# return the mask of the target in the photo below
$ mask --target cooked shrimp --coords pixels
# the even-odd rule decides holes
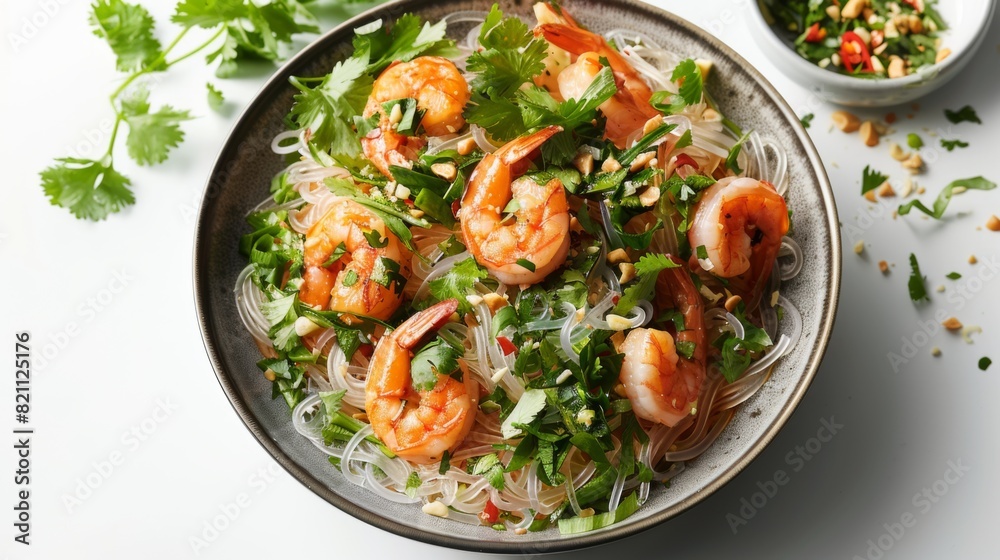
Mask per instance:
[[[547,42],[547,54],[544,60],[545,70],[533,78],[535,85],[544,88],[558,100],[563,101],[563,97],[559,90],[558,77],[561,72],[571,65],[571,56],[569,52],[556,46],[550,42]],[[555,23],[562,24],[575,23],[568,14],[546,2],[537,2],[533,7],[538,24]]]
[[[620,379],[636,415],[641,418],[671,426],[693,413],[705,379],[707,351],[701,299],[685,268],[681,266],[663,271],[657,279],[657,293],[661,301],[670,302],[683,316],[686,329],[673,336],[662,330],[641,328],[630,331],[620,349],[625,355],[620,375]],[[675,341],[694,344],[691,359],[683,358],[676,353]]]
[[[403,279],[408,278],[410,253],[377,215],[363,206],[347,198],[339,198],[332,205],[329,211],[308,230],[304,246],[304,275],[299,297],[303,303],[321,308],[383,319],[388,319],[402,302],[400,279],[387,279],[385,259],[394,263],[400,263],[399,273]],[[328,262],[342,242],[346,253],[333,263]],[[386,244],[382,247],[373,247],[365,235],[377,232],[379,239],[374,245]]]
[[[755,305],[770,275],[784,236],[789,230],[789,218],[785,200],[770,183],[750,178],[728,177],[720,180],[706,190],[695,206],[688,237],[691,247],[704,246],[708,262],[702,261],[702,267],[717,276],[739,280],[730,284],[730,289],[740,294],[751,308]]]
[[[440,460],[445,451],[453,450],[460,444],[474,424],[478,403],[478,387],[461,360],[464,382],[447,375],[439,375],[436,385],[430,390],[418,391],[412,386],[411,371],[411,353],[424,336],[444,323],[457,309],[458,301],[451,298],[415,314],[379,341],[373,355],[365,386],[365,409],[375,434],[397,455],[413,462],[426,463]]]
[[[576,69],[571,72],[572,67],[559,73],[559,87],[562,98],[578,98],[601,69],[600,58],[607,59],[613,71],[618,90],[613,98],[601,105],[601,110],[607,119],[605,137],[613,142],[620,148],[624,148],[628,137],[641,129],[650,118],[661,114],[648,103],[653,91],[622,54],[609,46],[603,37],[579,27],[562,9],[561,15],[566,19],[566,23],[542,23],[535,28],[535,35],[544,37],[548,42],[577,56]]]
[[[557,178],[541,186],[530,178],[522,177],[512,181],[516,164],[521,164],[548,139],[563,129],[557,126],[551,126],[530,135],[513,140],[492,154],[487,154],[474,170],[461,204],[460,217],[465,244],[477,261],[489,270],[494,277],[507,284],[535,284],[564,263],[569,248],[569,208],[564,188]],[[512,200],[518,201],[510,216],[505,218],[504,211]]]
[[[439,136],[457,132],[465,126],[463,110],[470,97],[468,85],[464,77],[450,60],[441,57],[423,56],[408,62],[394,64],[387,69],[375,81],[363,115],[367,118],[379,112],[379,125],[360,141],[366,157],[387,177],[392,178],[390,166],[410,167],[412,161],[423,144],[422,138],[404,136],[396,131],[398,120],[384,110],[383,103],[395,100],[410,98],[416,99],[418,109],[425,111],[420,123],[429,136]]]

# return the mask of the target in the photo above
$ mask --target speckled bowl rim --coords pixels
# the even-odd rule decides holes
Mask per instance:
[[[714,477],[698,492],[671,506],[635,522],[612,526],[599,532],[587,533],[554,541],[517,543],[479,540],[420,531],[353,503],[333,491],[285,454],[264,430],[239,393],[233,380],[221,364],[212,329],[205,313],[211,283],[207,267],[199,266],[199,259],[209,246],[201,239],[209,229],[210,208],[215,204],[215,197],[209,195],[213,179],[221,172],[224,159],[238,141],[233,135],[248,117],[270,102],[272,89],[285,86],[284,69],[314,56],[322,50],[351,37],[355,28],[382,15],[401,13],[437,3],[433,0],[397,0],[368,10],[321,36],[285,64],[262,88],[236,121],[213,167],[200,208],[194,239],[193,264],[193,285],[196,313],[205,348],[218,380],[231,405],[258,442],[286,471],[323,499],[357,519],[400,536],[431,544],[468,551],[496,553],[557,552],[591,547],[633,535],[652,528],[700,502],[730,481],[761,453],[787,421],[801,400],[818,370],[833,328],[840,291],[842,251],[838,227],[838,218],[831,185],[816,148],[802,126],[798,124],[798,117],[768,81],[736,52],[701,29],[673,14],[636,0],[606,0],[601,3],[632,11],[700,36],[703,41],[745,67],[764,93],[779,109],[783,118],[790,122],[809,160],[808,164],[818,181],[831,246],[825,256],[830,273],[825,300],[826,307],[817,326],[816,344],[784,407],[755,443],[726,471]]]

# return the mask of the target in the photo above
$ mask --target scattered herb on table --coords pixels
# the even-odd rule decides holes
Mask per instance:
[[[946,117],[951,123],[956,124],[964,122],[970,122],[978,124],[983,124],[973,107],[967,105],[956,111],[945,109],[944,112]]]
[[[955,188],[962,187],[966,189],[983,190],[992,190],[996,188],[996,184],[981,177],[970,178],[955,180],[947,185],[938,196],[933,203],[933,210],[927,207],[920,200],[914,200],[898,207],[898,215],[906,215],[910,213],[911,209],[916,208],[922,212],[936,219],[941,219],[951,199]]]
[[[274,0],[264,3],[247,0],[183,0],[177,3],[171,21],[181,28],[164,48],[154,34],[156,22],[145,6],[121,0],[98,0],[91,5],[90,23],[95,35],[107,42],[116,58],[116,67],[125,77],[109,97],[115,119],[106,152],[96,159],[69,157],[59,158],[40,174],[42,187],[51,204],[65,208],[78,218],[99,221],[135,203],[130,180],[115,168],[115,150],[120,136],[124,136],[127,153],[138,165],[147,166],[162,163],[185,138],[180,124],[192,118],[189,112],[168,105],[152,106],[148,91],[137,82],[140,78],[165,71],[196,55],[206,53],[207,64],[216,64],[216,75],[221,78],[231,77],[250,60],[279,60],[296,35],[319,32],[316,19],[299,0]],[[188,34],[196,29],[206,30],[208,38],[185,51],[178,52]],[[220,91],[209,83],[207,102],[211,108],[219,108],[224,100]]]
[[[969,146],[968,143],[957,139],[951,140],[941,139],[940,142],[942,147],[946,149],[950,152],[957,147],[958,148],[965,148]]]
[[[911,268],[911,273],[908,280],[908,287],[911,300],[915,302],[922,300],[929,300],[926,290],[924,277],[922,276],[916,256],[910,253],[909,260]]]

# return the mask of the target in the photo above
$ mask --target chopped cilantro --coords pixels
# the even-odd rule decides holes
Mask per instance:
[[[982,357],[978,362],[978,366],[980,370],[985,371],[991,365],[992,361],[989,357]]]
[[[922,300],[929,300],[926,290],[924,277],[922,276],[916,256],[911,253],[909,259],[911,269],[911,273],[908,280],[908,286],[910,298],[914,302]]]
[[[956,124],[963,122],[971,122],[979,124],[983,124],[973,107],[967,105],[956,111],[945,109],[944,112],[946,117],[951,123]]]
[[[536,270],[535,264],[529,260],[521,258],[522,259],[517,259],[516,264],[532,272]]]
[[[811,123],[813,120],[815,115],[812,113],[808,113],[800,118],[800,121],[803,127],[807,129],[810,128]]]
[[[940,142],[942,147],[946,149],[950,152],[956,148],[965,148],[970,145],[966,142],[962,141],[958,139],[952,140],[941,139]]]
[[[411,362],[411,376],[414,388],[418,391],[428,391],[434,388],[438,382],[439,375],[450,375],[459,369],[458,358],[462,357],[463,351],[454,347],[441,338],[437,338],[415,354]]]
[[[437,302],[453,298],[457,299],[459,303],[459,312],[463,314],[471,311],[471,305],[467,302],[466,298],[473,290],[476,283],[487,277],[487,271],[476,262],[474,258],[470,257],[457,263],[443,276],[429,282],[429,290]]]
[[[952,280],[956,280],[961,278],[963,276],[959,273],[955,272],[951,272],[946,275],[946,277]]]
[[[867,166],[866,166],[863,171],[861,195],[863,195],[877,188],[889,178],[887,176]]]

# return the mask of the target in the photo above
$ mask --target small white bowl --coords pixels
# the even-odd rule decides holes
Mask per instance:
[[[935,6],[949,28],[941,33],[942,47],[951,49],[951,55],[939,63],[921,69],[916,73],[900,78],[869,79],[852,77],[822,68],[804,58],[795,51],[791,41],[765,21],[760,8],[762,0],[758,0],[751,10],[752,34],[760,47],[783,73],[824,100],[848,106],[863,107],[878,107],[905,103],[927,94],[942,86],[961,71],[971,59],[985,38],[997,4],[997,0],[941,0]]]

